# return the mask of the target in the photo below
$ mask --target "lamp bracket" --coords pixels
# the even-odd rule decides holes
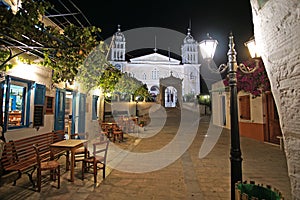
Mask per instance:
[[[226,64],[221,64],[218,68],[216,67],[212,67],[210,64],[210,63],[212,59],[208,60],[207,59],[208,69],[213,73],[222,73],[228,68]]]
[[[253,68],[251,68],[243,64],[244,63],[239,64],[238,68],[244,73],[247,74],[253,73],[259,66],[259,59],[255,59],[254,57],[255,63],[255,67]]]
[[[221,64],[218,69],[219,73],[223,73],[228,67],[229,66],[225,64]]]
[[[254,72],[259,66],[259,59],[254,59],[255,61],[255,67],[253,68],[251,68],[242,63],[239,64],[238,68],[244,73],[249,74]],[[209,64],[208,66],[209,68],[212,72],[217,73],[221,73],[225,72],[228,68],[228,65],[224,64],[222,64],[216,69],[212,68]]]

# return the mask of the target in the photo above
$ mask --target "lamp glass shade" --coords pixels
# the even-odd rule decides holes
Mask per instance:
[[[204,40],[199,43],[201,55],[202,55],[203,59],[213,59],[213,57],[215,53],[216,47],[218,43],[217,40],[211,39],[206,39],[208,40]]]
[[[248,49],[251,57],[254,58],[260,57],[259,52],[258,54],[258,49],[256,43],[254,39],[251,40],[245,43],[245,45]]]

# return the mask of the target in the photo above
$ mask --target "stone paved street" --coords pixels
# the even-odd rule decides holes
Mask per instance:
[[[177,159],[169,165],[161,169],[143,173],[138,173],[126,172],[109,167],[106,179],[103,181],[101,177],[103,173],[98,173],[98,184],[94,186],[92,174],[87,174],[84,181],[81,180],[81,167],[79,163],[75,169],[75,183],[68,182],[69,172],[65,172],[64,157],[61,158],[62,165],[62,180],[60,189],[56,189],[56,182],[50,182],[47,175],[43,180],[42,189],[40,193],[34,191],[26,175],[25,175],[18,181],[16,187],[9,184],[5,184],[0,187],[0,200],[17,199],[47,199],[51,200],[62,199],[84,199],[89,200],[98,199],[117,200],[150,199],[157,199],[161,200],[170,199],[183,199],[226,200],[230,199],[230,162],[229,158],[230,144],[230,131],[224,128],[217,143],[209,154],[200,160],[199,155],[199,150],[204,139],[209,125],[209,116],[203,116],[200,121],[197,133],[190,147]],[[286,200],[291,200],[290,187],[289,179],[287,173],[286,159],[283,151],[280,150],[279,146],[260,142],[247,138],[241,137],[241,147],[243,160],[242,164],[243,172],[243,180],[253,180],[257,183],[264,184],[268,184],[282,192]],[[154,151],[164,147],[175,138],[180,122],[180,112],[176,109],[167,110],[168,117],[164,127],[159,133],[147,138],[147,131],[151,131],[151,126],[146,128],[144,132],[140,130],[138,134],[126,134],[124,142],[112,144],[124,149],[137,153],[142,153]],[[131,164],[147,167],[148,165],[142,160]],[[114,161],[113,156],[108,156],[108,165]],[[162,159],[168,159],[168,155],[162,154]],[[118,165],[127,164],[121,160]]]

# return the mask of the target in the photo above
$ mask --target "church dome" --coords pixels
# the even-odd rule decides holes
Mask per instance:
[[[188,29],[188,31],[187,35],[184,40],[184,44],[191,44],[196,43],[196,42],[192,36],[190,32],[190,29]]]
[[[120,25],[118,25],[118,30],[115,34],[115,41],[121,42],[125,42],[125,37],[123,33],[121,32]]]

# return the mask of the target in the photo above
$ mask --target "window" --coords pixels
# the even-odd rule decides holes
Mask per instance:
[[[24,111],[24,105],[25,101],[23,101],[23,96],[25,92],[24,89],[25,87],[17,85],[11,84],[10,89],[9,101],[8,114],[8,127],[20,126],[24,124],[24,120],[22,118],[22,114]]]
[[[240,118],[246,120],[251,120],[250,103],[250,95],[243,95],[245,96],[240,96],[239,99],[239,104]]]
[[[29,122],[30,98],[30,90],[32,83],[29,81],[24,80],[7,76],[6,79],[5,83],[2,84],[4,94],[3,95],[3,101],[2,105],[3,111],[3,120],[4,130],[26,126],[28,126]]]
[[[54,112],[54,97],[46,96],[45,102],[46,114],[53,114]]]
[[[156,68],[152,71],[151,76],[152,80],[156,80],[159,79],[159,72]]]
[[[146,73],[144,73],[143,76],[143,80],[146,80],[147,78]]]

